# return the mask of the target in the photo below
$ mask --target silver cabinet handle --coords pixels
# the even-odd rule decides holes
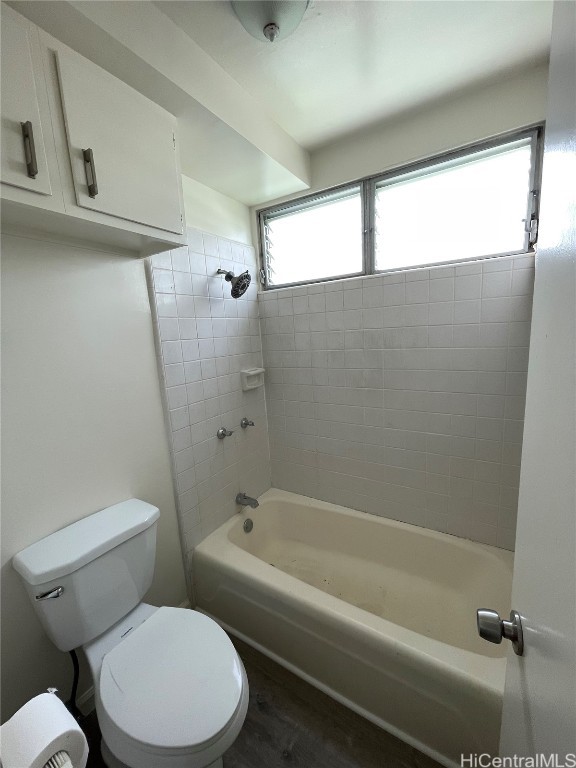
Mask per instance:
[[[88,193],[91,198],[95,198],[98,193],[98,188],[93,153],[92,148],[82,150],[88,189]]]
[[[33,127],[30,121],[21,122],[21,126],[24,145],[25,160],[27,169],[27,175],[31,178],[36,178],[38,171],[37,160],[33,132]]]
[[[49,591],[35,596],[35,600],[39,601],[58,598],[63,594],[64,590],[63,586],[59,586]]]
[[[477,609],[477,625],[479,636],[488,641],[496,644],[500,644],[503,638],[508,639],[512,642],[513,648],[516,655],[523,655],[524,647],[522,625],[520,614],[515,611],[511,611],[510,616],[510,621],[502,620],[497,612],[490,609]]]

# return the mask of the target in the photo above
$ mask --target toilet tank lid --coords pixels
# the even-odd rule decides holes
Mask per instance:
[[[15,555],[12,562],[13,566],[26,582],[32,585],[44,584],[72,573],[96,558],[153,525],[159,517],[159,508],[138,499],[129,499],[90,515],[40,540]]]

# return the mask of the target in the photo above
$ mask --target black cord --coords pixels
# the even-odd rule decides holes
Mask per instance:
[[[70,698],[66,705],[73,716],[77,721],[82,717],[82,714],[77,706],[76,701],[77,692],[79,680],[79,664],[77,655],[75,651],[71,649],[70,654],[72,660],[74,672],[72,688]]]

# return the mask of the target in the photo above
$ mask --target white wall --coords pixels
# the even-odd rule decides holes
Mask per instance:
[[[311,155],[312,183],[308,193],[383,172],[393,168],[543,121],[546,115],[547,65],[538,65],[514,76],[458,94],[402,116],[392,121],[375,125],[351,134],[316,150]],[[304,192],[271,201],[267,205],[298,197]],[[255,220],[252,220],[253,236],[256,243]]]
[[[266,370],[273,486],[364,511],[510,549],[514,546],[533,278],[533,256],[521,256],[394,273],[260,293],[264,359]]]
[[[168,451],[155,359],[152,327],[143,262],[96,251],[9,236],[2,240],[3,350],[2,661],[2,719],[6,719],[29,698],[54,685],[67,697],[72,680],[69,656],[56,650],[45,636],[10,561],[13,554],[46,535],[100,509],[130,497],[139,497],[161,508],[155,579],[147,598],[151,603],[176,605],[187,599],[185,586]],[[84,675],[80,693],[91,683]]]
[[[427,157],[544,120],[546,112],[547,67],[542,65],[511,78],[458,95],[383,126],[372,127],[344,138],[315,152],[312,157],[312,175],[314,188],[323,188],[383,171],[392,167]]]
[[[270,488],[270,461],[264,388],[242,392],[240,373],[241,369],[262,367],[262,350],[258,310],[255,254],[253,248],[210,233],[188,228],[188,246],[152,257],[149,273],[157,330],[159,367],[164,388],[178,498],[178,509],[186,553],[190,557],[194,547],[216,528],[239,511],[234,498],[241,491],[257,497]],[[231,297],[229,284],[216,272],[220,268],[240,273],[248,269],[254,278],[247,292],[237,300]],[[221,425],[235,433],[221,441],[216,434]],[[255,426],[243,430],[239,424],[243,416],[255,422]]]
[[[187,226],[248,245],[252,245],[250,211],[247,206],[187,176],[182,175],[182,180],[186,222]]]

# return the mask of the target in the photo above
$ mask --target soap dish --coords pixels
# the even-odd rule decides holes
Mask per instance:
[[[253,368],[240,371],[242,390],[246,391],[264,386],[264,378],[265,368]]]

